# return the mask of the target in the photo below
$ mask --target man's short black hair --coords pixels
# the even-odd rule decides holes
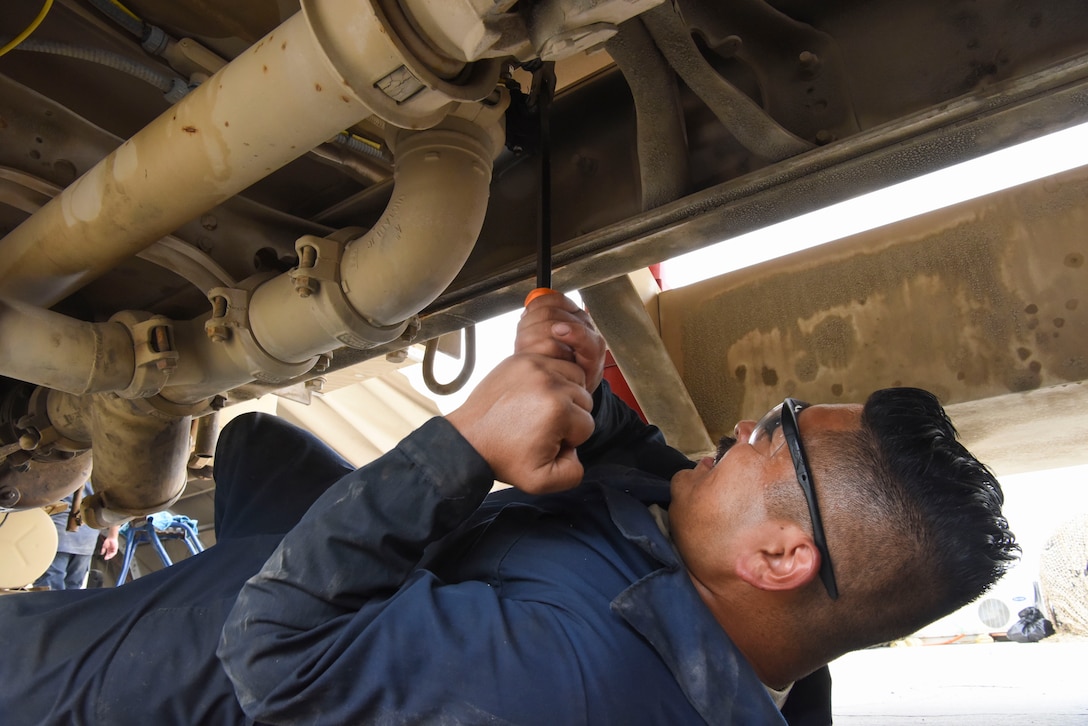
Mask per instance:
[[[905,547],[925,557],[933,580],[930,592],[936,598],[928,619],[939,617],[967,604],[992,587],[1018,557],[1020,549],[1003,514],[1004,494],[994,475],[959,442],[957,432],[935,395],[917,388],[891,388],[874,392],[865,403],[862,415],[862,430],[876,459],[877,482],[873,495],[884,498],[885,513],[892,512],[898,536],[906,537]]]

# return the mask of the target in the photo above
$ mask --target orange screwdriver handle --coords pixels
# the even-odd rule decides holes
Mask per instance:
[[[560,294],[557,290],[545,287],[538,287],[529,292],[523,305],[527,307],[531,302],[539,297],[550,294]]]

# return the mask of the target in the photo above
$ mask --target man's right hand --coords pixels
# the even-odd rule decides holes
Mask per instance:
[[[582,481],[583,469],[574,449],[593,433],[592,397],[586,388],[585,372],[577,363],[532,353],[514,354],[500,363],[473,391],[463,405],[445,417],[490,465],[496,478],[529,493],[539,494],[572,488]]]

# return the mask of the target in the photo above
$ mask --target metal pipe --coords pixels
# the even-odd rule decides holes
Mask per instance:
[[[185,487],[191,416],[182,403],[203,395],[255,378],[269,382],[298,376],[312,365],[290,340],[279,360],[269,355],[251,334],[249,285],[212,289],[231,301],[221,336],[215,320],[207,331],[201,320],[180,325],[172,342],[169,321],[147,321],[135,313],[114,324],[88,324],[32,307],[52,305],[188,221],[362,119],[376,113],[395,126],[423,129],[441,122],[456,101],[474,101],[493,93],[499,64],[475,66],[458,87],[431,76],[401,50],[370,4],[349,0],[304,0],[303,9],[106,157],[0,242],[0,333],[4,342],[27,340],[42,353],[15,358],[11,345],[0,356],[0,373],[75,393],[116,389],[127,398],[100,392],[89,402],[94,494],[83,506],[85,522],[100,528],[169,507]],[[400,224],[410,228],[403,247],[414,252],[404,294],[388,298],[385,291],[356,290],[360,303],[375,307],[377,317],[398,316],[394,338],[414,314],[443,291],[463,264],[483,225],[492,159],[501,145],[501,100],[456,109],[461,116],[433,134],[405,135],[398,150],[408,167],[392,204],[368,242],[377,252],[402,255]],[[441,206],[441,230],[433,224],[409,225],[403,212],[421,199]],[[345,304],[336,313],[351,325],[372,324]],[[64,361],[75,374],[38,370],[46,358]],[[316,344],[322,353],[343,340],[325,331]],[[141,399],[162,390],[169,377],[174,385],[153,402]],[[362,287],[378,283],[364,270],[357,273]],[[157,346],[137,337],[162,331]],[[313,314],[299,318],[305,327],[315,328]],[[457,237],[453,245],[444,244],[453,228]],[[60,355],[65,338],[73,355]]]
[[[477,240],[485,217],[494,155],[503,147],[501,118],[507,99],[502,95],[492,106],[483,105],[470,119],[449,117],[433,130],[400,132],[393,140],[396,161],[393,197],[380,220],[369,232],[353,238],[347,229],[328,238],[299,239],[300,268],[265,281],[245,285],[251,290],[222,291],[222,306],[207,326],[205,317],[173,325],[174,341],[181,354],[161,395],[171,402],[185,405],[255,379],[273,383],[290,379],[306,372],[316,356],[342,344],[364,349],[399,338],[408,320],[440,295],[459,272]],[[218,325],[223,329],[211,339],[208,334]],[[411,213],[421,207],[427,214]]]
[[[366,236],[349,244],[341,267],[348,301],[376,324],[384,326],[399,323],[423,309],[450,285],[470,253],[482,228],[488,202],[493,158],[502,148],[501,133],[489,135],[487,129],[452,117],[440,128],[424,133],[401,133],[392,144],[397,163],[394,192],[386,213]],[[426,208],[426,214],[406,213],[416,207]],[[491,131],[502,129],[497,123]]]
[[[403,132],[392,141],[396,163],[393,196],[382,217],[369,232],[348,242],[339,261],[339,284],[351,314],[379,329],[399,326],[439,296],[460,270],[478,238],[486,212],[492,166],[491,161],[502,145],[497,122],[484,127],[462,119],[448,118],[440,127],[420,132]],[[326,322],[317,312],[324,299],[321,289],[303,296],[296,292],[298,275],[285,274],[262,285],[253,292],[249,314],[253,334],[263,350],[281,361],[296,362],[329,350],[331,342],[343,337],[342,331],[314,324],[315,319]],[[392,329],[382,343],[400,334]],[[426,213],[411,213],[424,208]],[[329,319],[330,324],[344,321]]]
[[[195,420],[193,439],[193,455],[202,458],[209,458],[214,456],[220,429],[218,410]]]
[[[95,493],[84,501],[82,509],[84,521],[91,526],[100,529],[124,522],[136,516],[154,513],[166,509],[181,495],[186,483],[191,416],[171,416],[151,408],[146,401],[123,399],[113,394],[99,394],[94,397],[91,405],[93,456],[91,480]]]
[[[340,0],[311,0],[304,10],[286,21],[93,167],[52,201],[0,241],[0,286],[4,296],[48,307],[204,211],[230,197],[380,108],[381,114],[405,125],[429,126],[441,120],[450,104],[450,96],[421,85],[409,99],[390,98],[398,92],[389,85],[410,61],[402,56],[368,3]]]
[[[123,390],[132,382],[135,370],[135,355],[133,341],[128,329],[123,324],[115,322],[96,323],[86,322],[23,303],[0,300],[0,339],[5,343],[0,348],[0,375],[75,394]]]

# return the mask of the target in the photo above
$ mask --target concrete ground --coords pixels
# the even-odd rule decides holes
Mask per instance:
[[[1034,644],[1008,642],[876,648],[849,654],[831,664],[835,723],[849,726],[925,724],[932,726],[1052,726],[1088,723],[1088,639],[1057,635]]]

